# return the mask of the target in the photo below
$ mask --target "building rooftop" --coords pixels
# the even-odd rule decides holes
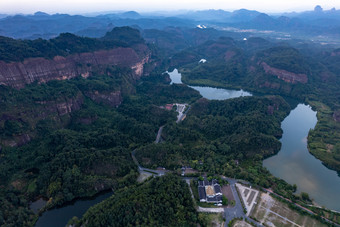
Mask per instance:
[[[213,181],[209,181],[206,179],[203,180],[205,181],[198,181],[198,186],[199,196],[200,200],[206,201],[212,203],[220,203],[222,202],[221,187],[216,179],[211,180]]]
[[[221,189],[220,185],[216,184],[214,186],[214,190],[216,194],[219,193],[221,193]]]
[[[204,180],[204,182],[205,186],[212,185],[212,182],[208,181],[209,180]]]
[[[198,189],[199,193],[199,197],[201,201],[203,199],[206,200],[206,192],[204,187],[200,187]]]
[[[208,197],[214,196],[215,194],[214,188],[211,186],[205,186],[206,193]]]

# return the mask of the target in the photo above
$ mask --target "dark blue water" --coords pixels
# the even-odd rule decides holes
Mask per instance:
[[[38,227],[64,227],[67,223],[72,217],[76,216],[80,219],[84,213],[92,206],[100,202],[109,197],[113,194],[112,192],[108,192],[106,193],[98,196],[93,199],[85,200],[79,200],[72,204],[63,207],[50,210],[47,211],[43,213],[41,217],[39,217],[38,221],[35,226]]]

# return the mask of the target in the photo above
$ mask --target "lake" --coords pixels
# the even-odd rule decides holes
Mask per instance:
[[[340,211],[340,178],[335,171],[330,170],[322,164],[323,163],[308,152],[307,145],[307,137],[309,130],[314,128],[317,121],[316,112],[311,109],[311,107],[300,103],[285,119],[282,123],[283,135],[281,139],[282,147],[278,154],[264,160],[263,165],[275,176],[283,179],[289,183],[297,185],[298,192],[307,192],[310,196],[319,205],[335,210]]]
[[[335,171],[329,169],[322,164],[323,163],[308,152],[307,145],[307,138],[309,130],[314,128],[317,122],[316,113],[311,107],[304,104],[298,104],[283,121],[281,126],[283,130],[283,135],[281,140],[282,146],[278,154],[264,160],[263,164],[273,175],[286,181],[291,184],[296,184],[298,193],[303,192],[307,192],[314,201],[319,205],[335,210],[340,211],[340,178]],[[208,99],[222,100],[244,96],[252,95],[242,90],[238,91],[234,90],[195,86],[190,86],[194,89],[200,92],[202,96]],[[181,83],[181,75],[176,69],[172,72],[168,72],[173,83]]]
[[[241,90],[235,90],[216,88],[211,87],[195,86],[188,86],[190,87],[200,92],[200,93],[204,98],[212,100],[222,100],[244,96],[252,96],[252,94],[248,92]],[[170,76],[171,80],[171,84],[175,83],[180,84],[182,84],[181,75],[176,68],[175,70],[174,68],[173,72],[167,72]]]
[[[49,210],[44,212],[39,218],[35,226],[38,227],[64,227],[67,223],[72,217],[76,216],[80,219],[84,213],[92,206],[108,198],[113,194],[111,190],[110,192],[105,193],[97,196],[92,199],[85,200],[85,199],[81,200],[77,200],[77,201],[71,204],[62,207]]]

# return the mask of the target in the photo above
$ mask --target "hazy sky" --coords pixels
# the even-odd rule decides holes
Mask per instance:
[[[252,9],[264,12],[272,12],[295,11],[312,10],[315,5],[320,5],[325,9],[329,9],[333,7],[340,8],[340,0],[0,0],[0,13],[32,13],[38,11],[43,11],[49,13],[80,13],[104,11],[127,10],[135,10],[140,12],[160,10],[172,10],[191,9],[195,10],[200,9],[218,9],[231,10],[243,8]]]

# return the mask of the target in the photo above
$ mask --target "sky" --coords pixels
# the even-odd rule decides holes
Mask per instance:
[[[244,8],[269,13],[311,10],[317,5],[321,5],[325,10],[334,7],[340,10],[340,0],[0,0],[0,13],[7,13],[11,14],[18,13],[30,14],[39,11],[50,13],[68,13],[72,14],[79,13],[86,13],[106,11],[118,11],[122,10],[126,11],[133,10],[140,12],[148,12],[160,10],[172,11],[175,10],[191,10],[214,9],[223,9],[229,11]]]

